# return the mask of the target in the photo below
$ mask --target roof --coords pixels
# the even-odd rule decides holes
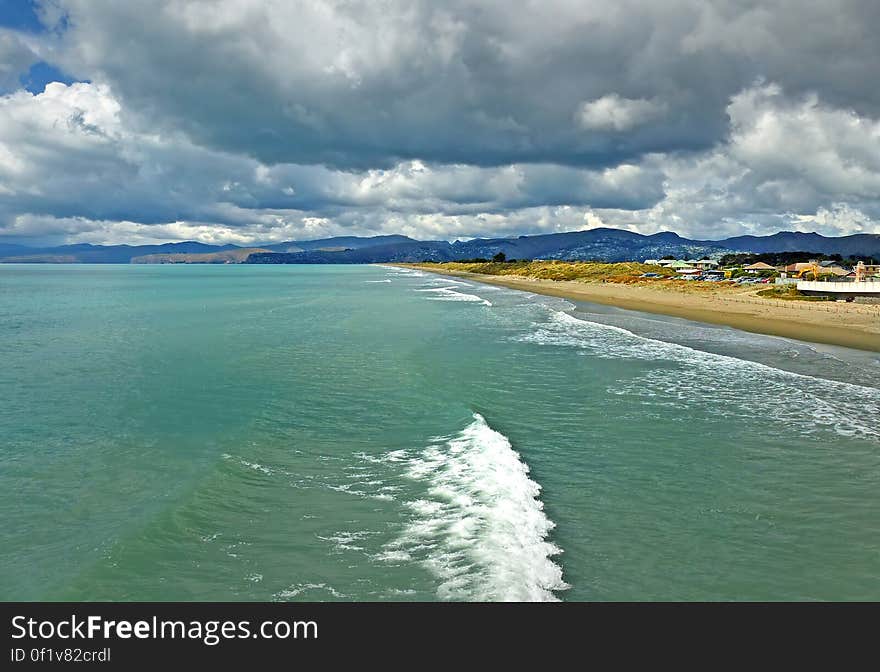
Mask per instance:
[[[747,266],[743,266],[744,270],[774,270],[776,268],[763,262],[758,262]]]
[[[846,269],[843,265],[836,261],[830,260],[822,261],[819,265],[824,268],[835,268]]]
[[[691,268],[690,263],[680,260],[676,260],[667,265],[671,268]]]

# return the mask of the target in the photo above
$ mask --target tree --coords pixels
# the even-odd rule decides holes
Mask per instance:
[[[506,256],[503,252],[499,252],[493,256],[493,261],[495,262],[502,263],[506,261]]]

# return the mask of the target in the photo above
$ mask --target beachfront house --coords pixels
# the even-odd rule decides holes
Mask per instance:
[[[694,267],[688,262],[681,260],[676,260],[669,263],[666,267],[671,270],[674,270],[679,278],[693,278],[700,274],[700,270]]]
[[[790,264],[786,266],[782,269],[784,273],[789,274],[795,274],[799,273],[803,271],[807,271],[811,269],[813,265],[809,262],[795,262],[797,263]]]
[[[757,262],[743,267],[743,271],[747,273],[756,275],[764,272],[771,271],[775,271],[776,268],[764,262]]]
[[[844,277],[852,274],[852,270],[841,265],[835,261],[827,260],[819,263],[820,269],[820,274],[825,275],[833,275],[839,277]]]
[[[853,275],[853,271],[832,260],[828,260],[820,262],[814,260],[809,262],[799,262],[787,265],[782,269],[784,277],[802,278],[808,274],[820,276],[826,276],[845,277]]]
[[[697,261],[691,262],[692,266],[700,270],[712,270],[716,269],[720,265],[717,261],[710,259],[705,258]]]

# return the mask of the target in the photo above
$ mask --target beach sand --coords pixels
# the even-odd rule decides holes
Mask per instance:
[[[697,292],[683,286],[682,282],[657,282],[656,286],[593,282],[540,280],[525,277],[484,275],[444,269],[435,265],[408,265],[443,275],[462,277],[479,282],[579,301],[592,302],[645,312],[673,316],[700,322],[725,325],[751,332],[786,337],[806,341],[880,352],[880,305],[836,302],[812,302],[772,299],[756,296],[754,288],[715,289]]]

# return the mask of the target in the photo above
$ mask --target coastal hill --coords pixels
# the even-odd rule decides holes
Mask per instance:
[[[815,233],[783,232],[767,236],[742,236],[718,240],[691,240],[672,232],[644,235],[614,228],[597,228],[584,231],[462,241],[420,241],[401,235],[365,237],[349,236],[303,241],[292,241],[249,247],[230,245],[218,246],[195,242],[171,243],[145,246],[76,244],[45,248],[32,248],[19,245],[0,244],[0,263],[238,263],[283,264],[381,263],[386,262],[451,261],[491,257],[500,252],[510,259],[599,260],[609,262],[670,256],[681,258],[717,257],[734,252],[799,252],[841,256],[859,255],[880,257],[880,234],[858,234],[840,237],[828,237]]]
[[[170,254],[174,253],[187,254],[212,253],[240,248],[234,245],[219,246],[189,241],[188,242],[133,246],[129,245],[107,245],[77,244],[46,248],[32,248],[16,245],[0,245],[0,262],[7,263],[130,263],[134,257],[156,254]]]
[[[264,248],[237,248],[218,252],[202,253],[176,253],[150,254],[131,258],[130,263],[137,264],[210,264],[233,263],[244,263],[251,254],[269,252]]]
[[[856,234],[840,237],[826,237],[816,233],[788,232],[781,232],[772,235],[764,236],[742,236],[725,239],[724,244],[735,250],[758,253],[771,252],[791,252],[806,251],[831,255],[836,254],[846,257],[857,255],[876,256],[880,253],[880,234]]]

